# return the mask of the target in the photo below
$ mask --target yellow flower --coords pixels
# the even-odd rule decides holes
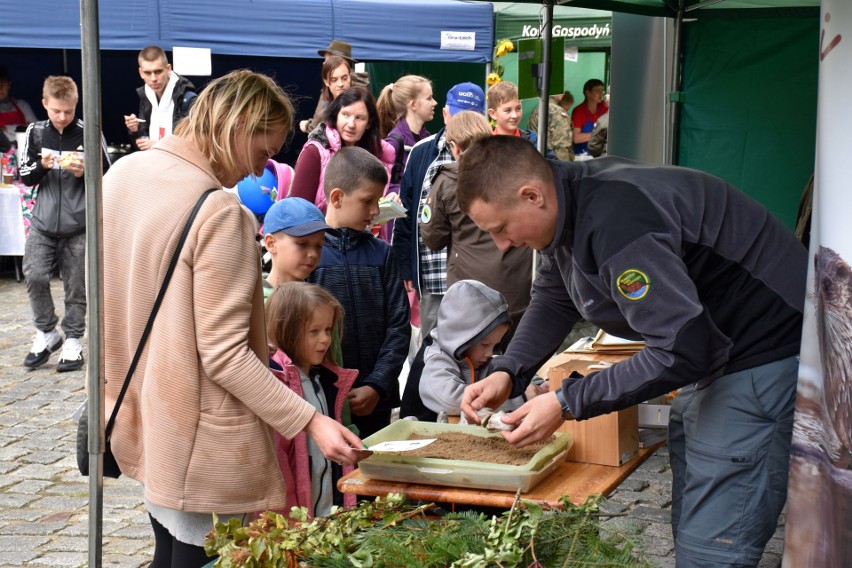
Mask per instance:
[[[493,72],[488,75],[486,79],[486,83],[490,86],[494,85],[502,80],[500,76],[496,73]]]
[[[512,41],[507,39],[505,39],[498,42],[496,49],[496,56],[501,57],[505,55],[510,52],[514,51],[514,45]]]

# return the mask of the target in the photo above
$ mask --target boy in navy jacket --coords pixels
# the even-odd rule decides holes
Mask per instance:
[[[390,424],[391,409],[400,405],[398,378],[408,353],[411,332],[408,300],[394,253],[386,242],[374,237],[368,230],[379,211],[378,203],[387,182],[387,173],[381,162],[367,151],[357,147],[345,147],[333,156],[326,169],[323,186],[327,201],[326,223],[338,230],[337,234],[326,233],[321,263],[308,279],[331,292],[344,307],[344,328],[342,346],[343,367],[359,370],[358,377],[349,395],[353,421],[364,438]]]

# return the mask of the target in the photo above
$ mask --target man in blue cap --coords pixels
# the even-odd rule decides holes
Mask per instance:
[[[417,290],[420,300],[421,338],[427,336],[435,324],[439,304],[446,290],[447,255],[446,249],[436,252],[431,251],[424,243],[420,242],[418,226],[422,219],[429,219],[431,212],[426,202],[433,180],[441,165],[455,160],[445,141],[445,127],[437,133],[418,142],[411,151],[400,187],[399,194],[408,216],[395,221],[393,248],[398,260],[407,291]],[[447,92],[447,101],[443,111],[444,124],[448,124],[454,115],[463,110],[485,113],[485,94],[477,84],[466,82],[454,86]]]

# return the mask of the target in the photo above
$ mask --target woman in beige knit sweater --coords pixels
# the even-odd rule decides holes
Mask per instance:
[[[285,509],[286,488],[273,450],[273,429],[290,439],[303,430],[314,440],[328,459],[345,464],[356,463],[361,441],[337,422],[321,414],[276,379],[268,367],[256,222],[234,195],[217,190],[208,197],[193,223],[138,367],[118,413],[110,444],[123,473],[142,482],[156,541],[153,566],[191,568],[209,562],[201,547],[215,512],[222,519],[270,509]],[[291,101],[269,77],[247,71],[237,71],[211,82],[198,97],[187,119],[149,151],[136,153],[122,160],[104,179],[104,341],[107,413],[111,411],[188,214],[205,189],[233,186],[250,172],[260,175],[268,158],[279,151],[294,122]]]

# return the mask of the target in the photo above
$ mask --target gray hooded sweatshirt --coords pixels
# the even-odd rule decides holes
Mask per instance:
[[[459,415],[464,388],[475,380],[484,379],[491,371],[491,361],[475,369],[466,357],[467,350],[479,342],[500,324],[509,324],[508,305],[502,294],[475,280],[459,280],[448,289],[440,304],[436,326],[431,333],[433,343],[424,350],[424,365],[420,381],[420,395],[425,406],[436,413],[445,412],[450,415]],[[517,408],[524,402],[521,396],[507,401],[500,409],[508,412]]]

